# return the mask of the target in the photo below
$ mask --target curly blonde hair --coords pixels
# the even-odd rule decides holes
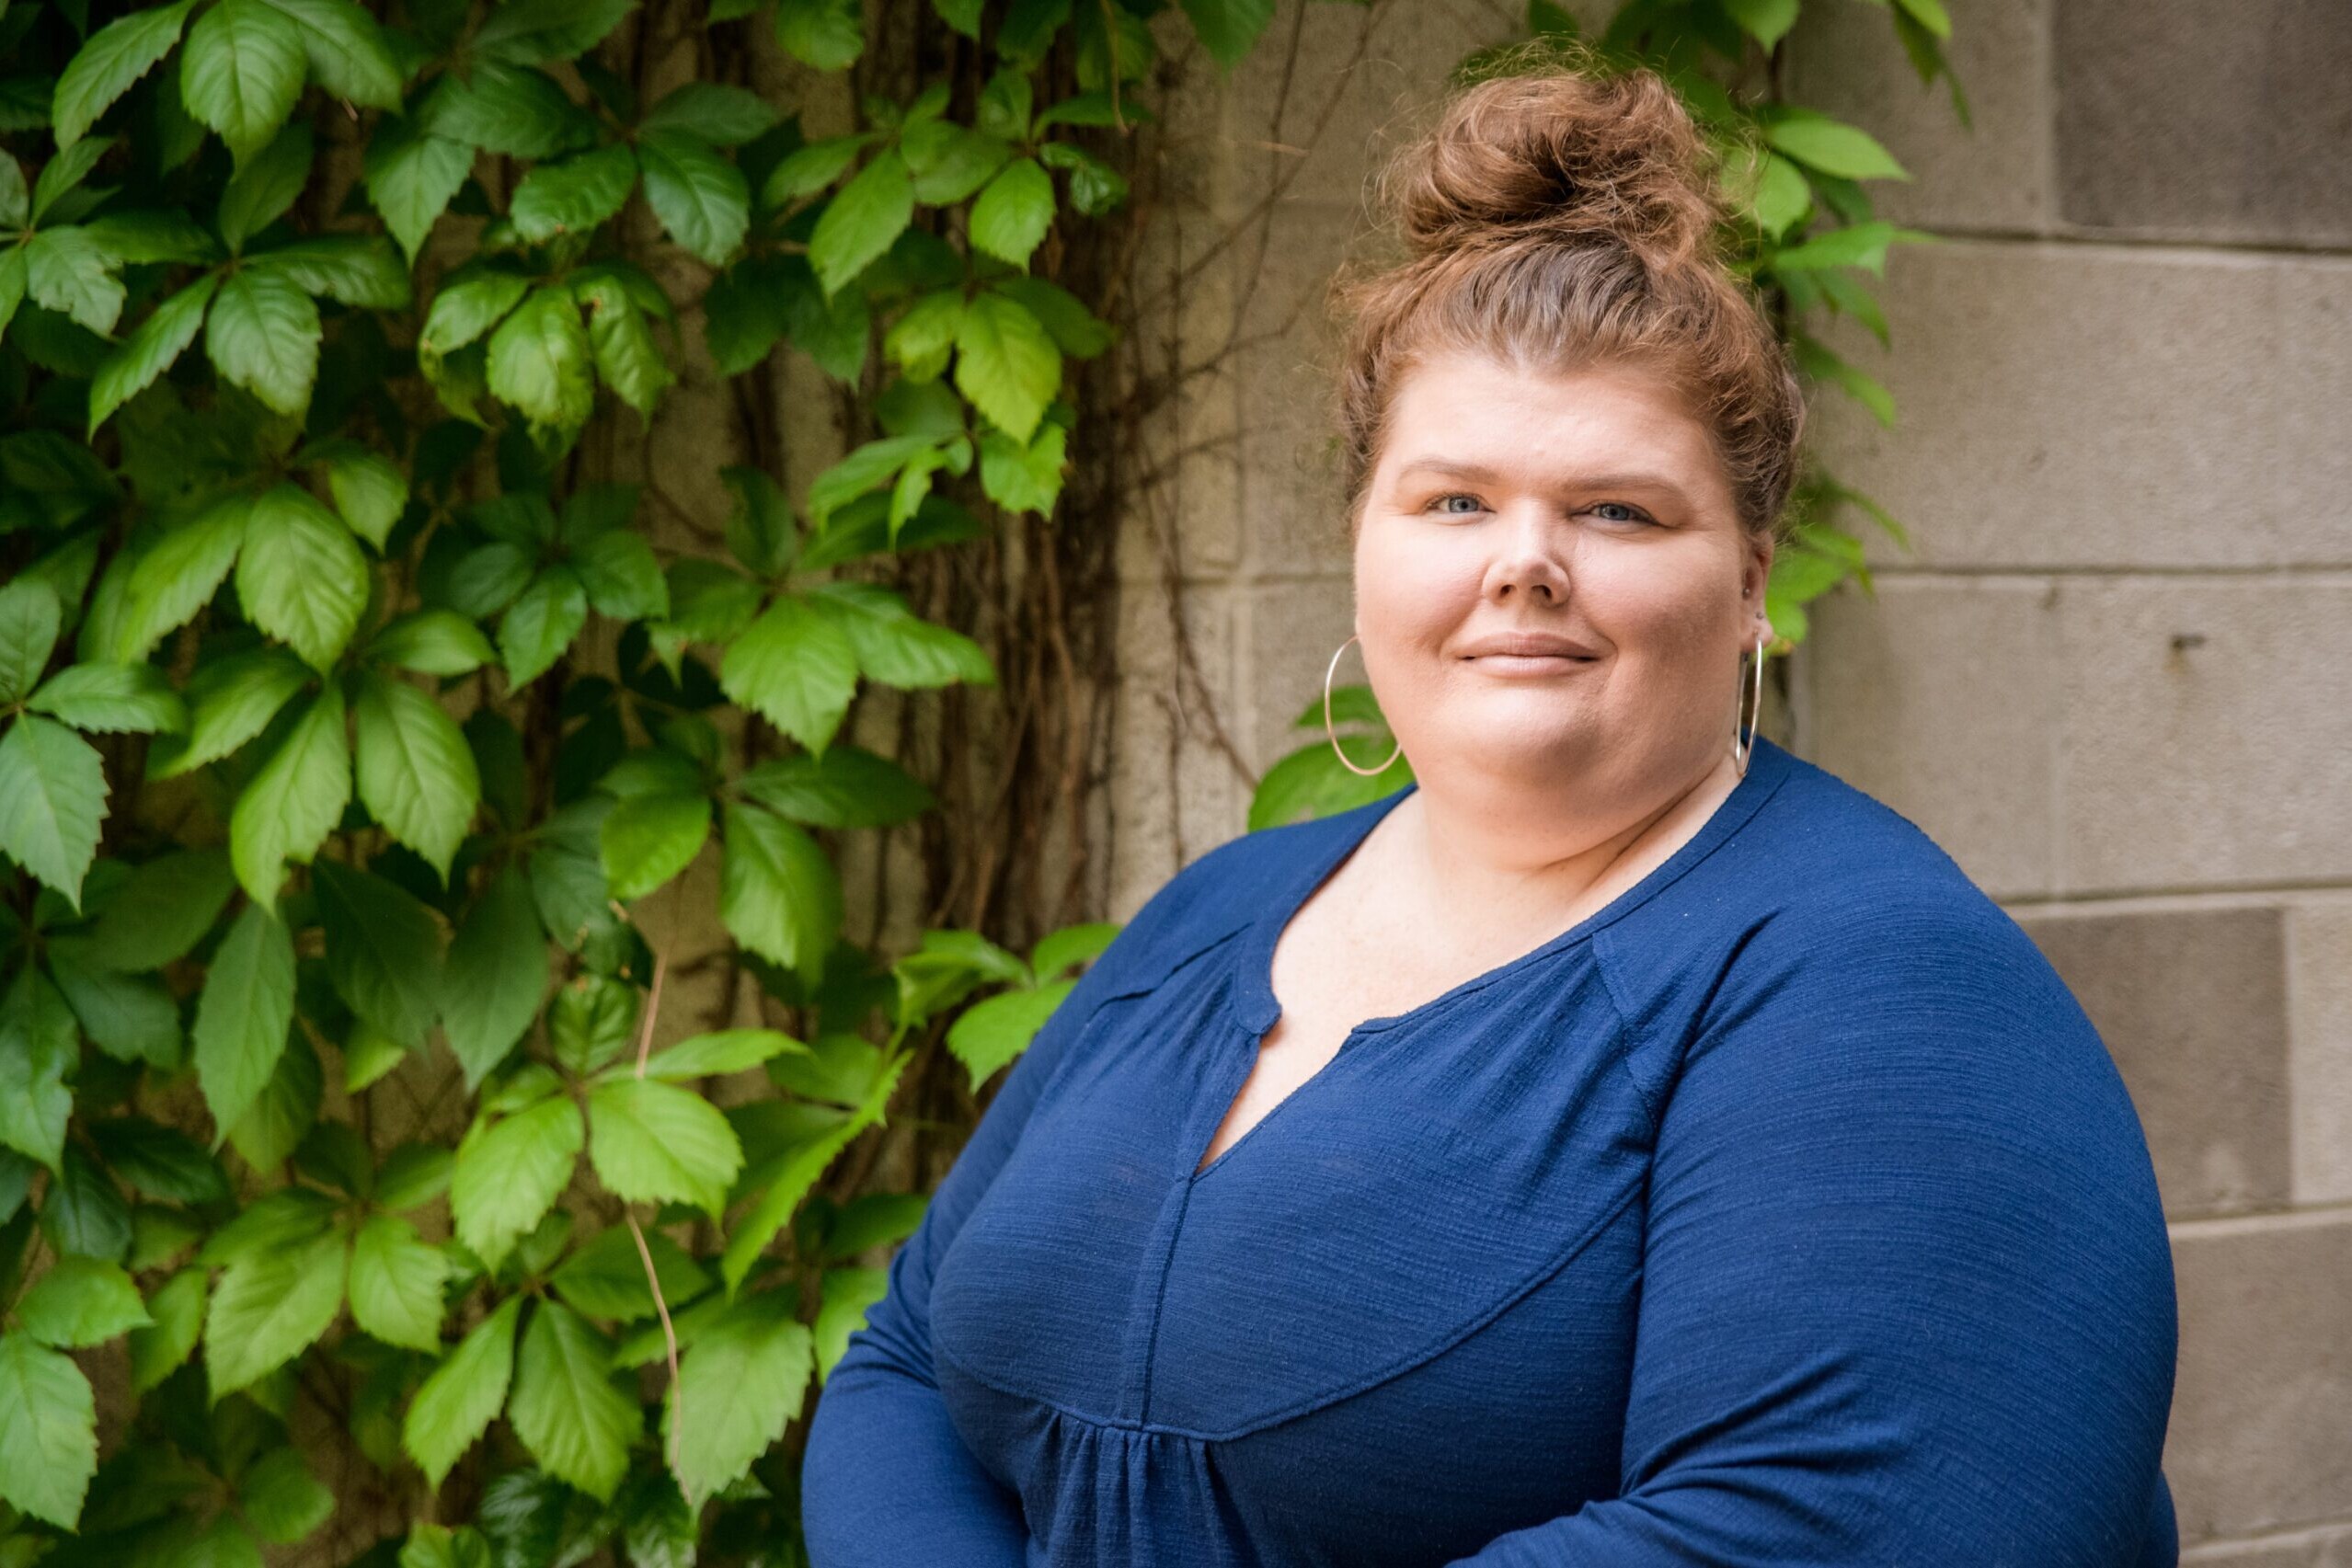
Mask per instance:
[[[1459,87],[1440,103],[1435,125],[1380,170],[1376,200],[1405,248],[1405,260],[1365,274],[1344,269],[1333,280],[1332,306],[1345,323],[1336,395],[1350,531],[1357,527],[1400,376],[1428,353],[1477,349],[1523,367],[1564,371],[1607,363],[1640,367],[1664,375],[1712,433],[1744,527],[1755,534],[1776,534],[1796,481],[1806,406],[1787,350],[1724,255],[1727,206],[1717,181],[1722,160],[1666,80],[1646,67],[1603,72],[1590,52],[1553,47],[1542,64]]]

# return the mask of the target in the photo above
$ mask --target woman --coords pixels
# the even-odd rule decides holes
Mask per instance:
[[[2139,1568],[2177,1561],[2172,1502],[2159,1466],[2172,1390],[2176,1321],[2168,1242],[2143,1132],[2103,1042],[2029,938],[1909,820],[1739,724],[1744,695],[1772,642],[1763,590],[1796,462],[1803,406],[1779,345],[1711,247],[1720,217],[1704,141],[1656,76],[1553,71],[1463,91],[1388,187],[1411,258],[1356,286],[1339,410],[1349,451],[1358,631],[1369,676],[1417,782],[1353,811],[1247,834],[1187,865],[1127,925],[1014,1067],[822,1391],[803,1470],[805,1529],[816,1568],[875,1565],[1863,1565]]]

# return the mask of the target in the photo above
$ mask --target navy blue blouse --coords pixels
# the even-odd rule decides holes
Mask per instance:
[[[1194,1169],[1278,1014],[1269,962],[1283,926],[1404,794],[1325,818],[1247,833],[1187,865],[1128,923],[1012,1068],[820,1394],[802,1472],[805,1536],[816,1568],[1080,1568],[1813,1565],[1927,1568],[2171,1568],[2179,1548],[2161,1459],[2173,1389],[2177,1322],[2168,1238],[2142,1127],[2104,1042],[2032,941],[1914,823],[1762,738],[1744,778],[1691,840],[1612,903],[1538,947],[1402,1014],[1366,1019],[1327,1064],[1199,1173]]]

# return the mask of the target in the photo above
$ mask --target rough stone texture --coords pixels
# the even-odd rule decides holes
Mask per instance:
[[[2298,1203],[2352,1203],[2352,898],[2293,903],[2287,913],[2291,1088],[2293,1109],[2293,1196]]]
[[[2338,0],[2240,0],[2220,8],[2198,0],[2069,0],[2054,6],[2052,43],[2060,212],[2069,223],[2130,233],[2220,241],[2343,246],[2352,244],[2352,162],[2343,155],[2352,138],[2352,9]]]
[[[2289,1186],[2285,939],[2281,913],[2275,908],[2208,909],[2193,907],[2138,911],[2025,912],[2020,920],[2089,1014],[2119,1068],[2145,1129],[2167,1214],[2177,1219],[2282,1204]]]
[[[2243,884],[2352,882],[2352,765],[2347,765],[2343,686],[2327,673],[2352,668],[2352,576],[2334,574],[2298,578],[2117,578],[2067,580],[2060,592],[2064,681],[2059,886],[2063,890],[2178,889]]]
[[[1916,555],[1869,527],[1867,557],[1876,565],[1980,569],[1992,567],[2241,567],[2352,563],[2352,443],[2342,440],[2343,411],[2352,405],[2352,259],[2233,256],[2071,244],[1959,241],[1894,247],[1880,294],[1891,324],[1891,352],[1850,322],[1825,334],[1841,354],[1885,382],[1898,405],[1891,430],[1842,395],[1819,400],[1816,448],[1835,473],[1886,504],[1911,531]]]
[[[2324,1212],[2306,1216],[2199,1223],[2178,1227],[2174,1237],[2181,1330],[2181,1351],[2164,1470],[2174,1489],[2185,1545],[2200,1539],[2344,1521],[2352,1494],[2352,1334],[2346,1332],[2346,1302],[2352,1299],[2352,1213]]]
[[[2057,736],[2060,723],[2060,688],[2052,676],[2060,645],[2052,586],[2036,580],[1881,578],[1876,599],[1844,591],[1814,602],[1809,638],[1795,654],[1805,755],[1910,817],[1995,897],[2048,893],[2055,875]]]
[[[1790,98],[1869,129],[1914,178],[1910,182],[1874,184],[1870,189],[1878,215],[1898,223],[1945,231],[2046,229],[2053,217],[2055,179],[2048,12],[2060,0],[1979,0],[1955,14],[1955,35],[1945,46],[1968,109],[1970,124],[1961,125],[1947,80],[1922,86],[1884,11],[1875,15],[1859,4],[1807,6],[1786,43],[1785,79]]]

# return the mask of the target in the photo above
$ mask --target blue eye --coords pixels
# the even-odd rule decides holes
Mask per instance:
[[[1609,501],[1595,503],[1595,511],[1603,507],[1618,508],[1628,515],[1622,517],[1611,517],[1608,521],[1619,521],[1646,522],[1652,521],[1646,514],[1626,503]]]
[[[1477,498],[1467,493],[1454,492],[1443,494],[1434,498],[1424,509],[1437,509],[1442,510],[1442,503],[1453,499],[1464,499],[1472,502],[1474,509],[1477,504]],[[1469,515],[1464,512],[1455,511],[1449,515]]]

